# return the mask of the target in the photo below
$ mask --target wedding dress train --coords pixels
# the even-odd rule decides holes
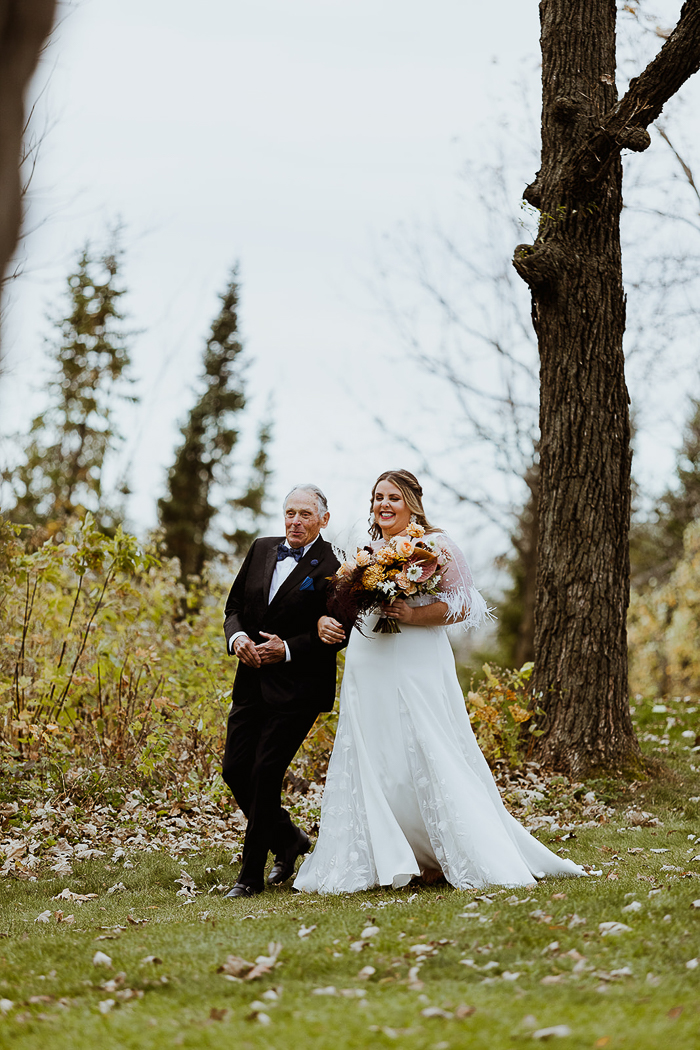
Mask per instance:
[[[585,875],[584,869],[552,853],[507,812],[471,727],[445,627],[422,627],[402,624],[400,634],[373,634],[374,617],[360,631],[353,629],[347,649],[338,725],[324,791],[319,836],[314,852],[303,861],[293,886],[298,890],[323,893],[352,892],[382,885],[400,888],[421,872],[441,870],[450,884],[461,889],[491,885],[524,886],[545,875]],[[468,621],[476,625],[487,611],[460,551],[443,534],[437,538],[452,554],[439,600],[447,600],[450,610],[469,609]]]

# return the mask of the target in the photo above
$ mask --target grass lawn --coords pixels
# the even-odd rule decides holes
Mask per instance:
[[[671,773],[639,786],[597,782],[590,787],[611,806],[600,824],[568,831],[552,827],[537,832],[542,840],[603,872],[585,879],[547,880],[528,891],[458,892],[447,886],[374,891],[349,897],[318,898],[276,889],[250,901],[227,901],[207,888],[236,879],[228,850],[203,850],[183,865],[163,853],[127,853],[133,868],[104,856],[76,863],[70,876],[39,869],[36,882],[4,878],[0,884],[0,1048],[159,1048],[163,1047],[316,1048],[385,1047],[501,1050],[539,1044],[542,1029],[559,1029],[549,1040],[562,1048],[697,1049],[700,1045],[700,878],[698,801],[700,755],[684,732],[696,721],[681,702],[661,713],[647,703],[638,705],[638,729]],[[258,957],[270,957],[269,968],[253,981],[234,976],[245,972],[229,955],[254,963]],[[190,898],[176,894],[183,869],[201,892]],[[53,898],[66,887],[74,894],[97,894],[86,902]],[[625,929],[603,933],[601,923],[624,923]],[[111,962],[94,963],[95,952],[102,952]],[[545,812],[546,798],[534,803]],[[125,888],[106,893],[117,882]]]

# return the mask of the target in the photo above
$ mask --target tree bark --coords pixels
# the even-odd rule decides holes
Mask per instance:
[[[19,168],[25,124],[24,95],[46,39],[51,31],[56,11],[56,0],[0,0],[0,282],[3,278],[17,245],[21,224],[21,188]]]
[[[700,65],[700,0],[686,1],[678,26],[655,59],[618,103],[615,85],[616,0],[540,0],[543,98],[541,170],[524,197],[541,211],[539,234],[534,245],[517,247],[513,265],[531,288],[533,320],[540,352],[540,471],[539,534],[533,687],[537,703],[545,712],[544,733],[533,742],[533,751],[542,762],[571,774],[639,767],[642,757],[631,723],[628,699],[626,617],[629,598],[630,426],[622,344],[625,322],[619,227],[622,198],[621,148],[644,150],[650,142],[646,128],[670,96]]]

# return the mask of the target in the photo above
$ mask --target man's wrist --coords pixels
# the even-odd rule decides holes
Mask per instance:
[[[245,631],[239,631],[232,635],[229,641],[229,653],[235,653],[235,645],[236,641],[240,638],[247,638],[249,637]]]

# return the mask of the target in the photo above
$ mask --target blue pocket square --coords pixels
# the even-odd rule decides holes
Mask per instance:
[[[314,585],[313,581],[311,577],[307,576],[304,580],[300,586],[299,591],[314,591]]]

